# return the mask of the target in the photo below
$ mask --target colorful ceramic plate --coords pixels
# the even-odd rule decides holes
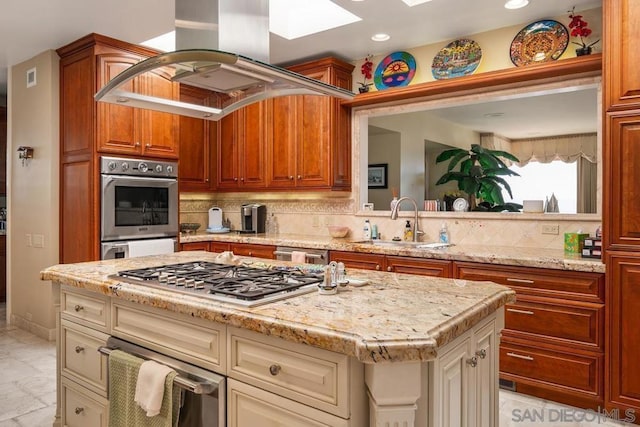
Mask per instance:
[[[400,51],[392,53],[383,59],[378,65],[374,74],[374,84],[378,90],[394,87],[407,86],[414,76],[416,71],[416,63],[414,57],[409,53]]]
[[[556,60],[560,57],[567,47],[569,42],[569,36],[568,31],[565,26],[554,20],[541,20],[528,25],[519,32],[512,41],[510,49],[510,56],[513,63],[517,66],[524,66],[533,63],[546,62],[552,60]]]
[[[459,39],[450,43],[439,51],[434,58],[432,64],[432,75],[436,80],[453,78],[472,74],[477,68],[482,58],[482,51],[478,43],[469,39]]]

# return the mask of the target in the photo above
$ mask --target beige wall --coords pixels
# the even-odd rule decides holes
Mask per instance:
[[[53,51],[47,51],[11,68],[8,91],[9,131],[7,160],[8,164],[8,306],[12,323],[48,339],[53,339],[56,325],[54,303],[56,299],[50,283],[39,281],[39,271],[48,266],[58,263],[59,198],[58,194],[59,170],[59,74],[58,55]],[[34,147],[34,158],[23,165],[17,157],[17,147],[23,145]],[[26,71],[36,67],[36,86],[26,88]],[[37,247],[41,235],[43,247]]]
[[[401,143],[400,134],[396,132],[388,132],[383,134],[370,136],[369,143],[368,159],[369,164],[388,164],[388,175],[387,188],[383,189],[368,189],[368,203],[374,203],[374,208],[380,210],[388,210],[394,187],[398,193],[400,188],[401,160]]]

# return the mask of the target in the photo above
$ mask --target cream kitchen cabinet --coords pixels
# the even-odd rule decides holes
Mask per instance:
[[[103,397],[86,390],[81,386],[63,377],[61,381],[61,393],[62,421],[62,426],[67,427],[108,427],[108,401]]]
[[[503,316],[491,318],[466,333],[442,349],[439,356],[430,367],[430,375],[432,383],[432,408],[429,425],[433,427],[442,426],[489,427],[498,425],[498,388],[496,382],[498,375],[498,334],[503,324]]]

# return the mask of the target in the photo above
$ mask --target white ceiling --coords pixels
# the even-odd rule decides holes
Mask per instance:
[[[332,0],[337,4],[361,17],[362,21],[321,33],[290,41],[271,34],[271,63],[286,64],[304,59],[332,54],[350,60],[362,58],[368,54],[382,54],[511,25],[530,22],[541,18],[563,15],[575,5],[577,10],[600,6],[601,0],[532,0],[527,8],[511,11],[503,8],[504,0],[435,0],[410,8],[401,0]],[[139,43],[173,29],[174,0],[22,0],[2,2],[0,17],[0,95],[6,93],[6,68],[30,58],[48,49],[55,49],[92,32],[96,32],[130,42]],[[391,40],[383,43],[370,41],[370,35],[383,31],[391,35]],[[310,2],[315,0],[298,0]]]

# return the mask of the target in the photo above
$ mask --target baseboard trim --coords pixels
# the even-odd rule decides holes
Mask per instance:
[[[10,321],[11,326],[14,326],[21,329],[29,331],[37,336],[50,341],[55,341],[57,335],[56,328],[50,329],[28,320],[18,315],[12,314]]]

